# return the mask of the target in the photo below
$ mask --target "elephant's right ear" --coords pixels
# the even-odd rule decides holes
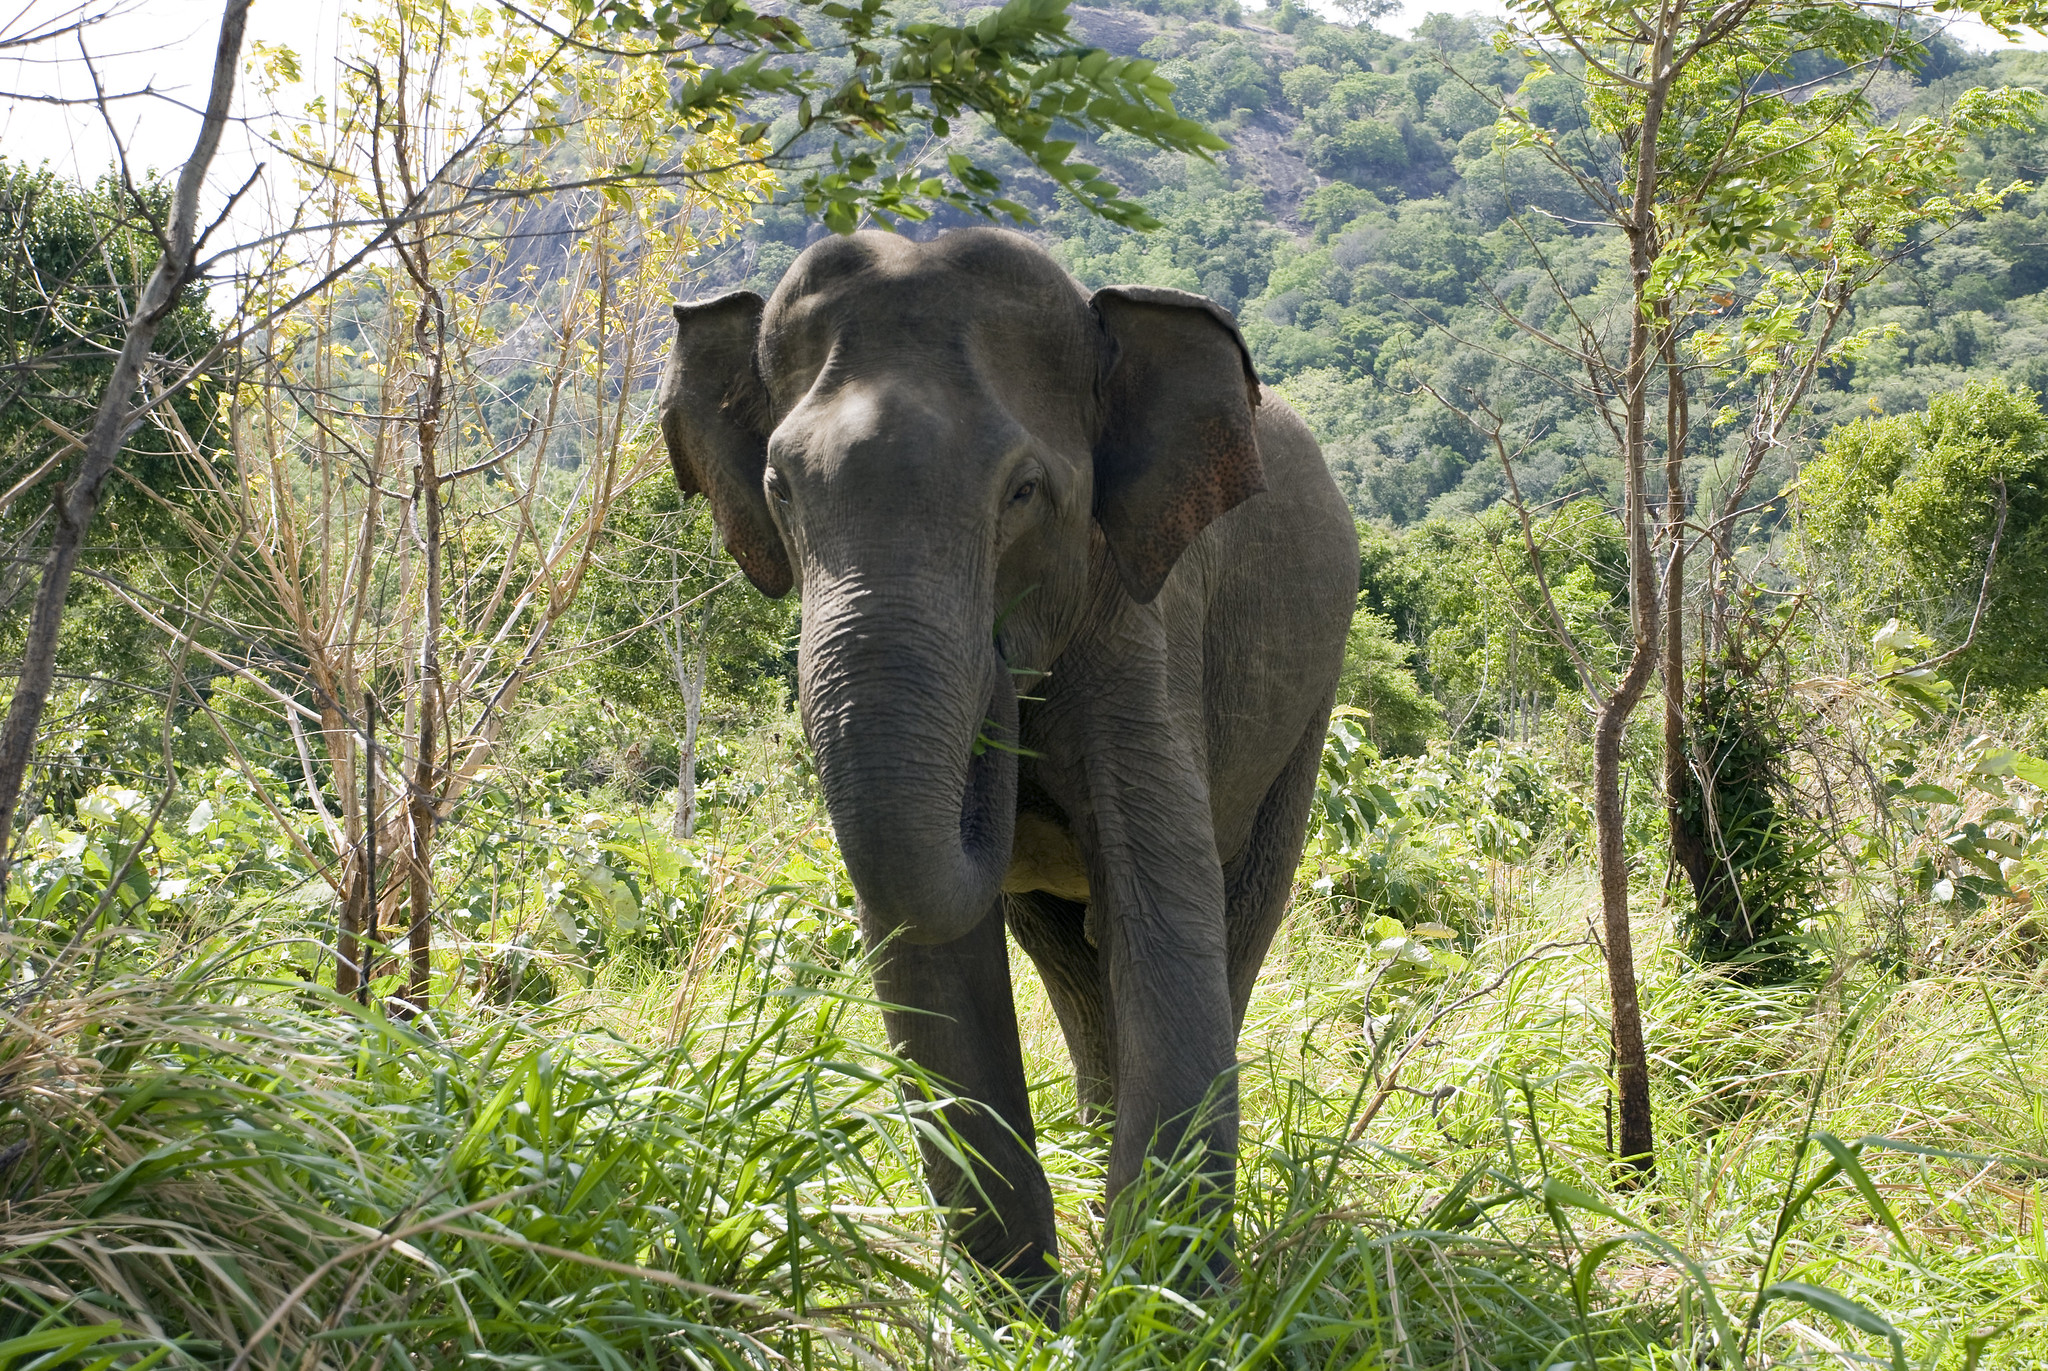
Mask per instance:
[[[1184,550],[1211,522],[1266,486],[1257,444],[1255,416],[1261,389],[1233,316],[1212,301],[1180,290],[1138,286],[1110,286],[1096,292],[1090,302],[1110,342],[1103,386],[1104,424],[1095,449],[1095,513],[1128,594],[1140,604],[1154,599]]]
[[[702,302],[673,307],[679,333],[656,399],[664,438],[682,495],[705,494],[729,552],[754,585],[770,598],[780,598],[791,588],[793,577],[788,555],[768,512],[763,486],[769,431],[769,402],[756,365],[756,344],[765,301],[750,291],[736,291]]]

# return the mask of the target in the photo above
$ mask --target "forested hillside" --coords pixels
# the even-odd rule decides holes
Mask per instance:
[[[1309,420],[1360,517],[1396,526],[1481,512],[1505,494],[1499,467],[1470,425],[1416,388],[1419,380],[1506,385],[1530,427],[1523,493],[1539,501],[1583,491],[1614,498],[1617,475],[1583,408],[1517,365],[1540,365],[1535,347],[1504,324],[1496,299],[1520,307],[1554,275],[1570,299],[1585,301],[1612,289],[1621,267],[1618,243],[1567,177],[1529,152],[1499,153],[1492,130],[1501,96],[1517,94],[1535,121],[1567,136],[1582,121],[1579,84],[1560,74],[1529,81],[1531,62],[1516,50],[1496,51],[1490,22],[1436,14],[1408,41],[1296,9],[1150,0],[1121,7],[1075,7],[1078,32],[1114,52],[1158,60],[1183,109],[1213,124],[1231,144],[1213,163],[1154,152],[1128,134],[1083,143],[1082,153],[1143,198],[1163,226],[1135,236],[1063,203],[1012,153],[1013,191],[1039,215],[1036,232],[1087,286],[1131,281],[1200,291],[1236,310],[1261,371]],[[1848,417],[1911,411],[1970,377],[2048,387],[2048,193],[2036,192],[1918,243],[1881,286],[1858,301],[1852,327],[1886,326],[1893,335],[1826,373],[1797,439],[1778,456],[1766,485],[1784,486],[1820,434]],[[1918,71],[1891,67],[1870,83],[1868,99],[1882,118],[1935,114],[1964,89],[2048,80],[2048,55],[2016,50],[1982,56],[1930,35]],[[712,268],[713,279],[770,288],[815,228],[796,207],[767,210],[738,261]],[[1981,138],[1960,173],[2002,185],[2048,173],[2048,130]],[[1711,482],[1717,454],[1702,443],[1688,466],[1691,483]],[[967,220],[946,215],[912,234]]]

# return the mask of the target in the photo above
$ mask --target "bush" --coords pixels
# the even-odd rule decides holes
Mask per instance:
[[[1414,650],[1398,642],[1393,621],[1362,606],[1355,615],[1347,639],[1345,661],[1337,696],[1340,705],[1352,710],[1374,750],[1384,756],[1419,756],[1431,738],[1443,734],[1443,707],[1423,693],[1411,667]]]
[[[1487,927],[1512,899],[1511,883],[1497,880],[1506,864],[1527,862],[1538,849],[1575,850],[1589,830],[1588,811],[1527,751],[1498,743],[1454,750],[1440,746],[1417,758],[1381,759],[1369,744],[1355,715],[1340,713],[1332,722],[1322,762],[1310,856],[1318,873],[1313,886],[1336,897],[1349,925],[1363,926],[1383,914],[1408,924],[1439,923],[1471,935]]]
[[[1677,811],[1684,831],[1679,849],[1693,855],[1693,897],[1681,921],[1691,955],[1750,983],[1785,983],[1806,974],[1811,958],[1799,935],[1825,901],[1819,860],[1828,844],[1818,825],[1801,815],[1789,780],[1794,741],[1780,697],[1755,678],[1729,674],[1696,693],[1687,704],[1691,780]]]
[[[2035,395],[1992,380],[1936,397],[1922,414],[1863,419],[1843,426],[1829,436],[1822,456],[1806,467],[1801,486],[1804,521],[1826,572],[1870,625],[1897,617],[1954,646],[1965,641],[1982,594],[1986,607],[1975,639],[1957,659],[1956,672],[1977,685],[2020,695],[2048,685],[2048,616],[2040,613],[2041,587],[2048,574],[2048,422]],[[2004,507],[1995,566],[1985,586],[1986,563]]]

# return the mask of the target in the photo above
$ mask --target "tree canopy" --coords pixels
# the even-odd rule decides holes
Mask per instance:
[[[1953,671],[1981,687],[2025,693],[2048,686],[2048,612],[2044,612],[2044,586],[2048,586],[2048,424],[2036,394],[1989,380],[1935,398],[1924,412],[1856,420],[1835,430],[1803,475],[1800,494],[1808,528],[1821,555],[1814,570],[1831,577],[1871,621],[1891,617],[1939,642],[1961,647]]]

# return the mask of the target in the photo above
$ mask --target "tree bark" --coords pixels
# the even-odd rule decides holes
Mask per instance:
[[[1648,1070],[1634,962],[1629,902],[1630,882],[1625,843],[1625,819],[1621,791],[1622,741],[1627,722],[1646,686],[1658,655],[1655,643],[1640,643],[1622,681],[1601,707],[1595,720],[1594,751],[1595,836],[1603,919],[1603,945],[1610,991],[1612,1036],[1620,1111],[1619,1145],[1615,1154],[1625,1183],[1654,1171],[1654,1140],[1648,1083]]]
[[[337,923],[335,988],[339,994],[354,995],[367,983],[362,964],[364,931],[373,923],[374,843],[363,841],[374,823],[374,781],[365,765],[366,792],[359,822],[354,810],[355,768],[350,764],[358,739],[368,760],[373,722],[367,720],[359,736],[332,704],[323,704],[321,715],[322,730],[341,803],[347,870]]]
[[[362,916],[360,925],[363,944],[363,960],[359,967],[358,997],[366,1003],[376,949],[380,939],[381,891],[378,870],[379,843],[382,835],[381,814],[377,792],[376,700],[365,691],[364,770],[365,778],[364,871]]]
[[[418,726],[409,807],[408,897],[410,920],[408,934],[410,966],[406,999],[416,1012],[426,1009],[431,965],[431,862],[441,785],[440,748],[446,704],[438,648],[443,626],[441,563],[443,544],[440,507],[442,482],[437,463],[445,384],[445,314],[440,293],[432,284],[424,259],[425,243],[413,275],[424,293],[415,325],[415,342],[428,363],[416,432],[419,456],[415,518],[422,543],[424,628],[421,646]]]
[[[144,286],[87,437],[77,474],[54,500],[55,521],[22,654],[21,672],[0,733],[0,849],[11,853],[12,831],[42,718],[54,679],[56,653],[69,585],[109,476],[130,433],[148,411],[129,407],[141,386],[155,335],[193,278],[199,236],[198,197],[229,115],[250,0],[227,0],[218,37],[211,87],[193,152],[180,171],[163,240],[165,251]],[[7,864],[0,861],[0,888],[4,888]]]
[[[1620,1124],[1617,1152],[1620,1184],[1638,1183],[1654,1170],[1654,1144],[1647,1066],[1633,956],[1621,781],[1622,741],[1626,726],[1662,654],[1661,591],[1650,539],[1647,503],[1648,385],[1662,342],[1645,308],[1657,252],[1658,140],[1662,117],[1673,80],[1673,23],[1660,23],[1649,57],[1642,122],[1637,131],[1632,203],[1626,227],[1630,250],[1632,319],[1622,394],[1624,413],[1623,449],[1632,649],[1626,672],[1598,709],[1594,743],[1594,813]]]
[[[678,840],[690,839],[694,834],[697,777],[695,757],[709,654],[711,602],[707,595],[700,614],[698,646],[694,661],[685,669],[679,652],[677,658],[685,706],[685,732],[679,750],[677,807],[673,827],[673,837]]]
[[[1710,867],[1707,850],[1695,825],[1686,820],[1685,810],[1694,793],[1695,783],[1689,761],[1686,719],[1684,616],[1687,505],[1682,468],[1689,430],[1688,393],[1676,353],[1676,335],[1667,325],[1663,350],[1667,379],[1667,442],[1665,472],[1665,529],[1669,556],[1664,609],[1663,703],[1664,784],[1668,835],[1674,864],[1683,871],[1697,901],[1702,898]]]

